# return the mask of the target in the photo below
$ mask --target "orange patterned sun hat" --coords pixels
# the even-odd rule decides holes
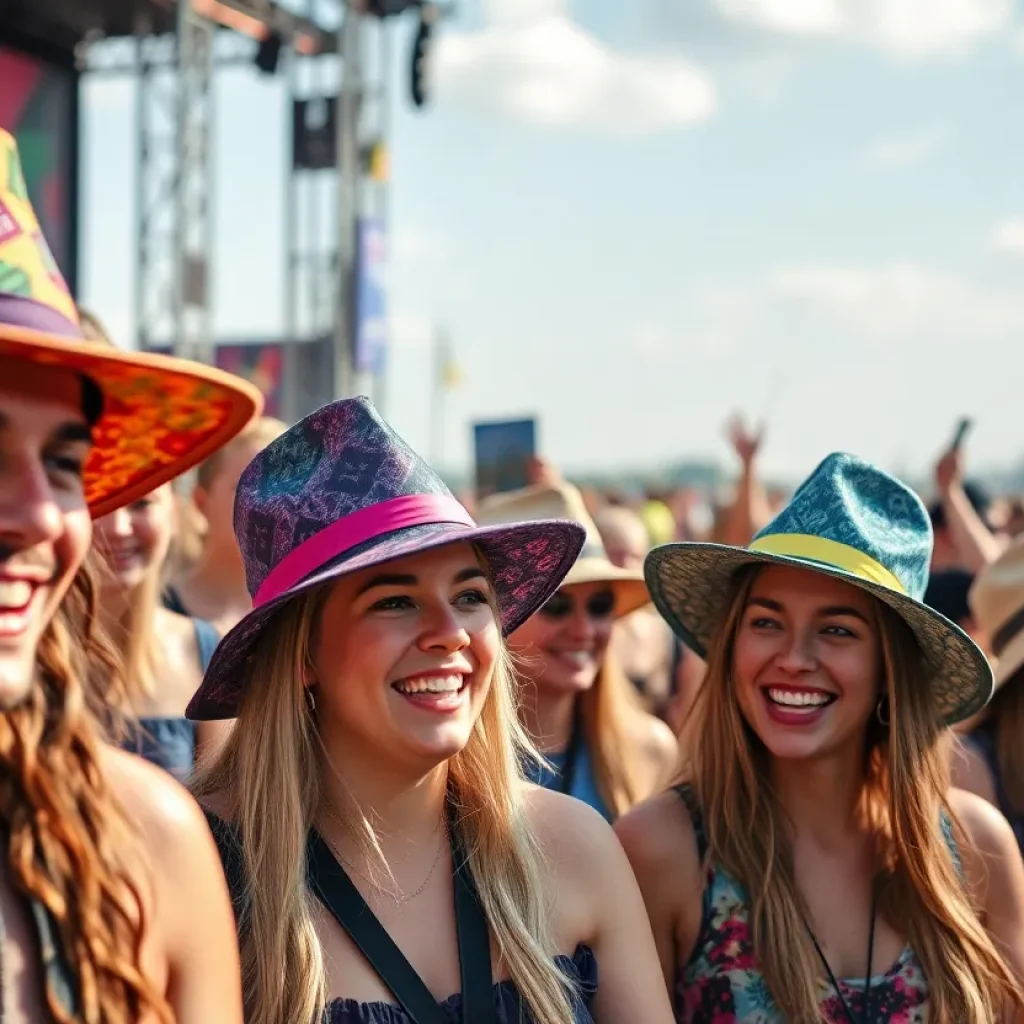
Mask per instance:
[[[132,501],[188,470],[234,437],[262,410],[263,400],[258,389],[234,375],[194,362],[156,355],[112,350],[85,339],[80,328],[76,306],[43,236],[29,200],[15,141],[10,134],[0,129],[0,388],[3,384],[2,361],[10,358],[79,372],[102,394],[102,408],[92,425],[93,445],[84,470],[85,498],[94,517],[102,516]]]

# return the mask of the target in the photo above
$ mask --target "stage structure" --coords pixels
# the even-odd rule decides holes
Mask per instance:
[[[388,116],[392,75],[391,28],[396,17],[413,10],[420,18],[410,69],[413,103],[424,106],[424,74],[430,34],[441,9],[427,0],[197,0],[0,0],[0,69],[7,49],[19,60],[41,60],[67,83],[66,119],[55,113],[36,135],[63,156],[66,202],[44,207],[44,217],[65,218],[64,231],[48,226],[73,289],[77,270],[78,85],[81,74],[132,77],[137,84],[136,202],[134,302],[138,347],[173,352],[206,362],[223,362],[227,352],[249,352],[245,365],[279,366],[278,413],[291,420],[331,397],[369,391],[382,400],[387,347],[382,271],[387,245]],[[285,204],[287,245],[283,283],[287,311],[285,337],[269,341],[265,360],[257,346],[215,345],[211,333],[210,243],[214,82],[218,68],[244,66],[283,76],[291,97],[293,152]],[[50,180],[45,194],[57,195]]]

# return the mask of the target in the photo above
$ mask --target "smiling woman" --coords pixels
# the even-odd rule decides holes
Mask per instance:
[[[646,575],[659,610],[684,640],[707,657],[708,675],[696,701],[681,785],[631,812],[616,825],[647,900],[666,982],[675,995],[677,1021],[816,1021],[837,1024],[874,1020],[969,1022],[1024,1020],[1024,866],[1006,820],[977,798],[949,789],[946,758],[950,724],[974,712],[992,693],[992,671],[967,635],[921,603],[932,551],[927,511],[899,481],[848,455],[828,457],[748,549],[696,544],[666,545],[647,556]]]
[[[557,520],[478,527],[440,481],[362,398],[327,405],[274,441],[251,462],[239,480],[236,526],[255,610],[224,638],[187,713],[198,720],[238,716],[224,750],[193,786],[207,807],[236,902],[249,1024],[423,1024],[509,1020],[550,1024],[670,1020],[668,1000],[659,988],[653,943],[634,878],[610,828],[580,804],[526,785],[521,763],[538,757],[517,722],[514,684],[503,635],[515,629],[551,596],[576,559],[584,538],[579,525]]]

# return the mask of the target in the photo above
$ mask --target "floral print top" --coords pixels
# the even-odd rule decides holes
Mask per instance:
[[[749,902],[743,886],[726,871],[715,866],[710,870],[705,891],[701,930],[694,951],[677,978],[675,1017],[680,1024],[787,1024],[764,982],[755,956],[749,922]],[[839,980],[843,997],[856,1024],[925,1024],[928,1012],[928,987],[919,962],[908,945],[889,971],[871,978],[869,1015],[864,1014],[864,980]],[[820,1019],[827,1024],[851,1024],[841,1001],[827,980],[821,982]],[[689,809],[702,858],[706,850],[702,819],[693,794],[686,786],[677,790]]]

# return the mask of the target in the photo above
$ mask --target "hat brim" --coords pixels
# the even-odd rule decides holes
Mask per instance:
[[[654,605],[676,634],[701,657],[706,657],[708,646],[724,619],[731,581],[741,567],[756,564],[781,564],[813,571],[847,582],[873,595],[901,616],[915,636],[929,671],[933,697],[939,718],[950,725],[976,714],[991,698],[994,687],[992,668],[981,651],[963,630],[936,611],[911,598],[832,566],[807,560],[715,544],[686,542],[661,546],[651,551],[645,562],[645,575]]]
[[[200,363],[149,353],[121,352],[94,343],[0,324],[0,358],[9,357],[74,371],[88,377],[103,394],[103,411],[92,428],[93,442],[84,471],[84,494],[92,516],[100,517],[135,500],[190,469],[236,436],[264,407],[259,389],[238,377]]]
[[[580,557],[572,567],[561,584],[561,588],[581,584],[608,584],[615,594],[614,619],[622,618],[650,603],[651,597],[642,572],[623,569],[615,565],[606,559],[591,557]]]
[[[524,623],[558,588],[584,546],[585,530],[573,521],[541,520],[531,522],[471,528],[448,523],[410,527],[376,539],[359,551],[347,553],[270,602],[252,611],[221,640],[205,673],[203,681],[186,709],[186,718],[196,721],[235,718],[242,693],[245,667],[258,637],[277,611],[292,598],[351,573],[405,557],[456,543],[472,544],[481,549],[495,592],[502,632],[506,636]]]

